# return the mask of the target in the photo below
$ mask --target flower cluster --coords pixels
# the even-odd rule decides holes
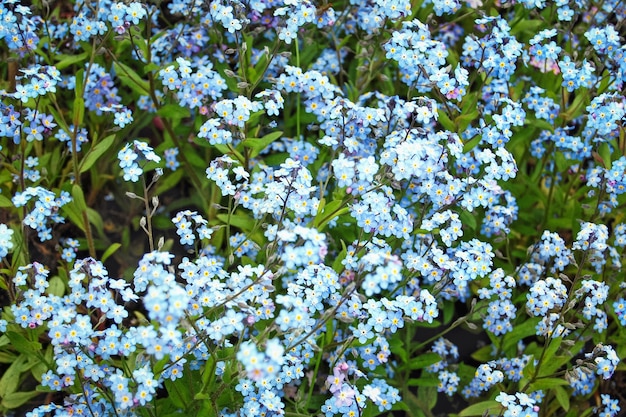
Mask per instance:
[[[142,174],[143,176],[143,166],[149,161],[159,163],[161,159],[147,143],[135,139],[133,142],[125,145],[118,153],[119,165],[122,169],[124,174],[123,176],[125,181],[137,182]]]
[[[526,307],[528,313],[533,316],[542,318],[536,328],[537,334],[547,336],[565,336],[569,331],[560,323],[556,323],[562,318],[559,313],[566,302],[568,293],[567,288],[559,278],[549,277],[544,280],[537,280],[531,287],[529,292],[526,296],[527,300]]]
[[[77,41],[88,41],[93,37],[104,35],[110,26],[118,35],[124,34],[131,25],[136,25],[147,16],[147,12],[145,7],[142,3],[136,2],[127,3],[107,1],[100,2],[97,8],[81,8],[80,3],[75,5],[75,10],[77,14],[69,26],[69,31],[73,35]],[[68,30],[68,27],[62,27],[62,31]]]
[[[486,287],[479,290],[479,297],[485,299],[489,299],[495,296],[495,300],[490,302],[487,309],[488,312],[483,321],[483,327],[497,336],[512,331],[513,327],[510,321],[516,317],[517,309],[512,301],[513,290],[516,286],[515,279],[510,276],[505,276],[503,269],[497,269],[490,274],[490,287]]]
[[[17,207],[22,207],[27,205],[31,200],[35,199],[35,203],[31,212],[27,214],[23,220],[23,224],[28,227],[37,231],[39,239],[43,241],[52,239],[52,228],[50,224],[63,223],[65,219],[59,213],[59,209],[66,204],[71,201],[70,193],[62,191],[58,197],[52,192],[42,187],[38,186],[36,187],[29,187],[22,192],[16,193],[12,199],[13,204]]]
[[[400,402],[414,384],[452,397],[459,389],[465,398],[495,398],[500,415],[535,415],[569,407],[564,395],[600,392],[604,416],[617,414],[621,406],[603,392],[621,360],[626,304],[621,266],[626,246],[626,226],[618,209],[625,204],[626,162],[624,139],[626,52],[619,23],[626,17],[626,8],[617,0],[548,3],[542,0],[498,1],[485,8],[480,0],[376,0],[315,3],[309,0],[171,0],[162,5],[112,0],[38,3],[28,7],[12,0],[0,4],[0,41],[8,61],[0,92],[0,270],[9,301],[0,321],[2,358],[19,358],[7,367],[17,383],[0,384],[0,414],[12,412],[38,393],[19,392],[33,377],[63,405],[44,404],[28,414],[85,415],[206,414],[232,416],[279,416],[292,413],[347,417],[383,413],[404,407]],[[422,341],[421,327],[483,331],[493,344],[472,353],[476,368],[463,363],[457,347],[440,335]],[[148,252],[131,229],[118,233],[105,216],[118,208],[148,234]],[[142,217],[113,197],[139,188],[146,212]],[[418,401],[422,414],[431,414],[432,401]],[[150,182],[142,174],[155,169]]]
[[[445,338],[439,338],[433,344],[432,351],[440,356],[442,360],[428,366],[427,370],[430,372],[437,372],[439,383],[437,389],[440,392],[444,392],[446,395],[451,396],[457,391],[460,380],[457,373],[448,369],[453,363],[457,362],[459,358],[458,347]]]
[[[173,64],[159,71],[159,75],[164,87],[169,91],[175,92],[175,96],[178,103],[186,108],[193,109],[200,108],[201,111],[207,112],[208,102],[216,100],[222,96],[222,92],[227,87],[224,79],[214,69],[210,62],[205,63],[193,62],[179,56],[176,61],[178,69]]]
[[[76,128],[74,125],[70,125],[67,131],[59,128],[54,137],[61,142],[67,143],[68,148],[70,152],[74,152],[74,146],[77,152],[82,151],[82,145],[89,142],[88,131],[84,128]]]
[[[40,39],[38,32],[42,22],[38,19],[31,17],[31,11],[29,7],[22,5],[15,1],[11,1],[0,5],[0,20],[6,23],[0,26],[0,36],[11,51],[16,52],[22,57],[36,48]]]
[[[601,394],[601,400],[604,407],[600,410],[598,410],[598,415],[601,417],[616,417],[621,410],[621,407],[617,404],[619,404],[618,400],[612,398],[607,394]]]
[[[355,380],[359,378],[347,362],[341,362],[333,368],[333,374],[328,377],[326,382],[328,389],[334,396],[329,398],[321,408],[327,417],[330,417],[339,413],[343,415],[350,415],[353,413],[359,413],[359,410],[365,407],[365,400],[369,399],[377,405],[380,411],[390,410],[394,403],[399,402],[398,390],[390,385],[385,381],[381,379],[375,379],[369,384],[364,386],[362,390],[359,390],[351,379]]]
[[[19,100],[23,103],[27,103],[30,98],[35,99],[50,93],[56,92],[56,85],[61,80],[60,73],[54,66],[46,66],[34,65],[26,69],[21,70],[22,76],[16,77],[16,81],[21,81],[16,86],[16,90],[12,97]]]
[[[6,224],[0,224],[0,261],[5,258],[8,254],[13,248],[14,246],[12,239],[14,232],[12,229],[8,228]]]
[[[172,222],[176,227],[176,232],[179,237],[179,241],[183,245],[189,246],[194,244],[198,236],[200,240],[209,240],[213,232],[213,230],[208,226],[208,222],[196,212],[189,210],[178,212],[174,218],[172,218]]]
[[[494,399],[497,401],[503,406],[505,410],[502,416],[511,417],[521,415],[531,417],[537,417],[538,415],[539,408],[535,399],[527,394],[519,392],[514,395],[507,394],[507,393],[502,392]]]

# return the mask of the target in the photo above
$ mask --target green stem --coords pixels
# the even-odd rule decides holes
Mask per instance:
[[[312,381],[312,382],[309,387],[306,404],[307,405],[307,409],[309,409],[309,405],[311,401],[311,399],[313,395],[313,391],[315,387],[315,381]],[[319,375],[319,368],[321,363],[322,355],[320,354],[315,356],[318,358],[316,360],[314,374],[312,375]],[[321,346],[322,351],[324,350],[324,346]]]
[[[418,344],[411,349],[415,352],[416,351],[431,343],[441,337],[450,332],[457,327],[464,323],[468,321],[469,316],[474,313],[473,307],[467,315],[458,319],[447,328],[441,332],[425,341]],[[482,307],[478,309],[477,308],[476,312],[481,311]],[[487,307],[486,305],[483,307]]]
[[[96,257],[95,247],[91,228],[91,224],[90,224],[87,211],[83,209],[81,212],[82,221],[85,233],[89,253],[92,258]],[[78,128],[75,124],[72,134],[72,158],[73,162],[75,183],[82,189],[80,178],[80,174],[78,171],[77,141],[77,134]]]
[[[555,187],[556,182],[557,166],[555,162],[553,168],[551,175],[550,187],[548,193],[548,197],[544,217],[541,228],[544,229],[549,221],[549,216],[553,198]]]
[[[145,230],[148,237],[150,252],[154,252],[154,244],[152,228],[152,220],[151,222],[152,215],[152,211],[150,208],[150,203],[148,191],[148,187],[145,180],[145,176],[142,174],[143,197],[146,214],[146,221]]]

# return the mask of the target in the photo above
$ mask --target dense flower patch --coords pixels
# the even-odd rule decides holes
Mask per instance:
[[[306,0],[32,1],[8,0],[0,4],[0,121],[0,287],[4,294],[0,325],[0,413],[4,415],[107,416],[309,416],[432,415],[437,403],[464,404],[452,410],[462,416],[616,416],[626,404],[619,378],[626,355],[626,287],[624,275],[626,165],[624,4],[618,0],[530,1],[383,0],[320,2]],[[491,342],[463,356],[448,333],[481,334]]]

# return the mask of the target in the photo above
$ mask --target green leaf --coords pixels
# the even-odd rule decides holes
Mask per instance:
[[[254,76],[250,70],[249,79],[251,84],[254,85],[258,83],[261,79],[265,73],[265,70],[268,65],[269,59],[269,53],[264,52],[258,57],[258,61],[254,67],[250,67],[251,70],[254,70]]]
[[[474,416],[482,416],[487,412],[491,414],[495,414],[495,410],[501,410],[502,408],[501,404],[494,400],[489,400],[474,404],[468,407],[461,411],[458,415],[459,417]]]
[[[58,60],[56,64],[54,65],[58,70],[62,70],[76,63],[85,62],[89,55],[87,51],[80,54],[64,55],[66,54],[56,54],[54,55]]]
[[[18,355],[13,354],[13,353],[0,350],[0,363],[12,363],[16,360],[17,356]]]
[[[524,376],[524,378],[529,378],[535,374],[535,370],[536,370],[534,362],[534,360],[530,360],[524,368],[522,372],[522,373]]]
[[[244,166],[245,159],[241,153],[236,150],[232,145],[219,144],[213,145],[208,144],[208,141],[201,139],[198,141],[204,142],[210,146],[216,149],[224,155],[228,155],[236,159]]]
[[[252,149],[251,157],[255,157],[259,155],[267,146],[278,139],[283,135],[283,131],[275,131],[268,134],[261,138],[247,138],[243,140],[242,144],[244,147]]]
[[[12,202],[9,198],[3,195],[0,195],[0,207],[14,207],[14,206]]]
[[[61,207],[61,211],[63,212],[64,216],[70,219],[72,223],[81,229],[81,231],[86,232],[82,217],[82,213],[78,209],[75,202],[71,202]]]
[[[478,117],[479,113],[477,108],[474,108],[474,110],[467,113],[464,113],[457,117],[456,117],[454,122],[457,127],[456,130],[457,133],[461,133],[466,130],[469,125],[473,121]]]
[[[254,219],[247,215],[239,214],[234,214],[229,216],[223,213],[221,214],[217,214],[218,219],[225,224],[229,224],[238,228],[245,232],[250,232],[253,228],[255,223]]]
[[[493,347],[492,345],[486,345],[471,354],[471,358],[477,361],[482,363],[487,362],[492,359],[492,355]]]
[[[112,243],[106,250],[101,257],[101,261],[104,262],[119,249],[122,245],[119,243]]]
[[[343,204],[343,200],[334,200],[321,206],[313,221],[313,226],[319,231],[325,228],[326,225],[336,217],[345,213],[349,212],[349,207],[344,207],[340,208]]]
[[[42,375],[49,370],[49,364],[54,362],[54,349],[52,345],[48,344],[46,349],[42,356],[43,356],[43,359],[36,361],[30,370],[31,375],[41,384],[42,379]]]
[[[119,62],[114,62],[113,66],[116,74],[122,83],[137,93],[141,95],[150,95],[150,86],[147,80],[142,79],[133,69],[126,65],[118,61]]]
[[[552,356],[548,361],[545,357],[542,361],[542,365],[539,372],[538,377],[542,377],[551,376],[556,372],[564,365],[570,361],[571,357],[563,355],[565,356]]]
[[[411,379],[408,381],[408,385],[411,386],[433,387],[438,387],[439,383],[439,380],[434,375],[430,378],[426,377],[416,378]]]
[[[0,347],[10,345],[11,341],[10,340],[6,334],[4,334],[0,336]],[[11,311],[6,311],[8,312],[5,312],[3,318],[8,320],[6,321],[9,321],[14,320],[14,316],[9,312]],[[8,315],[5,313],[10,313]]]
[[[502,348],[505,353],[510,349],[517,346],[519,341],[536,333],[536,325],[539,320],[538,318],[536,319],[532,319],[526,320],[522,323],[515,325],[512,332],[505,336],[505,340]]]
[[[478,97],[478,93],[474,92],[470,93],[468,93],[462,100],[461,105],[462,113],[467,113],[472,111],[477,110]]]
[[[82,161],[79,168],[80,173],[86,172],[106,151],[110,149],[117,135],[113,134],[108,136],[91,148],[90,150]]]
[[[343,263],[342,265],[342,261],[346,258],[347,254],[347,248],[344,241],[342,239],[341,242],[342,249],[338,256],[334,260],[332,265],[332,269],[339,274],[345,269]]]
[[[42,393],[35,391],[31,391],[29,392],[13,392],[8,394],[2,398],[1,405],[5,408],[9,410],[17,408],[23,405],[31,399],[38,395]]]
[[[578,117],[584,111],[585,105],[588,100],[588,95],[585,90],[577,91],[577,94],[572,103],[570,107],[564,112],[558,115],[563,118],[566,123]]]
[[[154,63],[150,63],[144,67],[144,70],[146,73],[155,71],[160,69],[160,67],[158,64]]]
[[[204,391],[211,387],[212,383],[216,376],[214,372],[211,372],[212,369],[214,369],[216,360],[215,356],[210,355],[207,360],[203,368],[203,371],[201,376],[202,386],[202,391]]]
[[[178,169],[170,174],[165,175],[158,181],[156,190],[154,195],[162,195],[164,192],[169,190],[176,186],[187,172],[183,169]]]
[[[20,376],[22,372],[21,368],[27,361],[29,357],[25,354],[21,354],[4,372],[3,376],[0,379],[0,398],[6,397],[7,395],[16,391],[18,387],[20,379]]]
[[[529,129],[532,131],[536,129],[549,131],[550,132],[554,132],[554,125],[551,123],[543,119],[539,119],[530,117],[526,120],[524,130]]]
[[[76,73],[75,80],[75,98],[73,103],[73,107],[72,120],[74,125],[74,129],[78,129],[82,124],[84,118],[85,112],[85,103],[83,95],[84,93],[83,89],[84,87],[84,70],[82,69]],[[71,132],[68,131],[72,137]]]
[[[210,400],[210,398],[211,398],[209,394],[202,392],[198,392],[200,393],[196,393],[194,397],[194,400]]]
[[[77,209],[81,212],[85,211],[87,210],[87,206],[85,201],[84,194],[81,188],[78,184],[74,184],[72,187],[71,191],[71,195],[75,204]]]
[[[611,152],[611,148],[608,142],[602,142],[598,148],[598,154],[600,157],[603,164],[606,169],[611,169],[612,165]]]
[[[47,293],[51,295],[55,295],[56,296],[61,297],[64,295],[65,291],[65,285],[62,279],[58,276],[53,276],[49,281],[49,285],[47,289]]]
[[[438,353],[428,352],[411,359],[410,360],[408,365],[411,370],[426,368],[428,366],[438,362],[442,360],[441,356]]]
[[[102,218],[98,211],[95,210],[91,208],[87,208],[87,216],[89,223],[90,223],[95,227],[101,237],[104,235],[104,223]]]
[[[466,153],[470,151],[475,148],[479,144],[481,140],[481,136],[478,135],[476,136],[470,140],[464,143],[463,152]]]
[[[398,401],[392,406],[392,410],[401,410],[410,413],[411,411],[407,404],[406,404],[402,401]],[[370,408],[372,407],[367,407]]]
[[[438,121],[444,129],[453,132],[457,131],[456,130],[456,128],[453,122],[443,110],[438,110]]]
[[[438,396],[437,393],[437,389],[434,387],[424,386],[419,388],[418,389],[418,394],[417,396],[419,401],[422,405],[422,407],[426,407],[426,410],[430,411],[436,404]]]
[[[175,384],[172,380],[166,379],[164,383],[168,393],[168,399],[178,408],[185,410],[187,409],[187,405],[192,401],[192,398],[186,385],[187,384]],[[184,375],[182,379],[187,379]]]
[[[544,370],[549,368],[547,365],[552,363],[556,353],[561,346],[562,337],[557,337],[547,341],[548,345],[544,345],[544,352],[542,356],[542,360],[538,366],[542,367],[540,369],[539,377],[544,376],[549,376],[550,373],[546,374]]]
[[[168,118],[175,119],[181,119],[185,118],[190,117],[190,112],[188,108],[181,106],[177,104],[167,104],[162,107],[157,111],[157,115]]]
[[[75,97],[83,97],[83,91],[85,79],[84,73],[84,69],[81,69],[76,72],[75,77]]]
[[[557,378],[539,378],[529,386],[531,391],[549,389],[557,386],[564,385],[570,385],[566,380]]]
[[[398,355],[402,362],[403,363],[407,363],[408,361],[408,355],[406,349],[405,349],[403,341],[397,338],[392,338],[389,342],[391,350],[394,354]]]
[[[402,399],[407,405],[411,411],[411,416],[419,415],[419,413],[422,409],[422,405],[419,399],[409,390],[405,387],[402,393]]]
[[[82,125],[84,117],[85,111],[85,101],[81,96],[77,96],[74,100],[73,109],[73,123],[76,130]]]
[[[150,52],[148,48],[148,42],[146,37],[142,36],[141,29],[137,25],[132,25],[130,28],[131,33],[133,34],[132,38],[134,39],[134,43],[140,51],[141,55],[144,59],[150,55]],[[143,61],[137,64],[143,65]]]
[[[558,172],[562,172],[569,168],[572,164],[567,160],[563,153],[556,151],[558,152],[554,152],[554,160],[556,164]]]
[[[476,231],[477,223],[476,219],[473,213],[464,210],[459,213],[459,218],[461,221],[463,225],[467,225],[472,231]]]
[[[558,402],[565,411],[568,411],[570,407],[570,396],[565,389],[561,386],[554,386],[553,389]]]
[[[6,334],[11,341],[11,343],[14,349],[21,353],[27,354],[28,353],[39,352],[42,348],[42,344],[36,341],[31,341],[25,338],[22,334],[12,331],[7,331]]]
[[[455,304],[451,303],[445,303],[443,307],[443,322],[445,326],[451,322],[455,312]]]
[[[511,28],[511,34],[514,35],[522,33],[530,33],[535,34],[538,30],[544,23],[542,20],[536,19],[519,19]]]

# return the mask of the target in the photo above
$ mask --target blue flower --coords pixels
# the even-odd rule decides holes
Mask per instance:
[[[608,394],[601,394],[601,398],[602,404],[604,408],[598,411],[598,415],[602,417],[616,417],[621,409],[619,405],[619,400],[611,398]]]
[[[12,250],[14,246],[12,238],[14,231],[10,229],[4,224],[0,224],[0,261],[7,256],[8,253]]]

